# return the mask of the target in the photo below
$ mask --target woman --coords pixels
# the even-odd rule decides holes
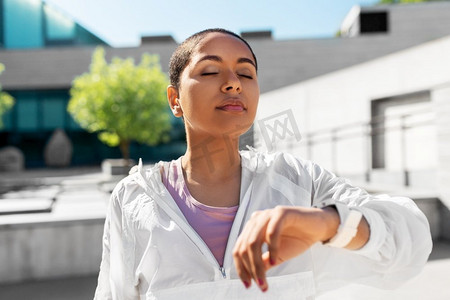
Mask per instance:
[[[263,154],[253,150],[238,152],[238,139],[254,122],[259,96],[256,58],[248,43],[234,33],[221,29],[210,29],[195,34],[182,43],[173,54],[170,64],[170,85],[167,91],[169,104],[174,115],[184,119],[187,141],[187,152],[177,160],[159,163],[145,171],[142,167],[119,183],[113,192],[105,224],[104,247],[96,299],[312,299],[319,294],[348,282],[364,283],[380,287],[395,287],[421,271],[431,250],[431,238],[426,218],[409,198],[367,195],[365,191],[352,186],[315,164],[284,153]]]

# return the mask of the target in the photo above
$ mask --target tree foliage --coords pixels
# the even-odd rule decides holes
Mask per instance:
[[[14,104],[14,100],[9,94],[5,92],[1,92],[1,84],[0,86],[0,128],[4,128],[2,127],[4,126],[2,117],[4,113],[5,113],[10,109],[11,109]],[[4,65],[0,63],[0,74],[5,70]]]
[[[90,71],[75,78],[70,91],[71,98],[68,105],[68,111],[80,126],[90,132],[97,132],[101,141],[112,147],[119,146],[124,158],[129,159],[129,145],[131,141],[151,145],[155,145],[161,142],[167,142],[169,138],[170,120],[166,97],[166,90],[168,83],[167,75],[162,72],[159,59],[156,55],[143,54],[140,62],[137,66],[131,58],[125,59],[113,58],[110,64],[106,62],[104,49],[100,47],[95,50],[90,67]]]

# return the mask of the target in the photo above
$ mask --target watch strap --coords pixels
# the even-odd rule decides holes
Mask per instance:
[[[360,222],[362,217],[362,213],[356,210],[348,210],[348,214],[343,219],[341,215],[341,223],[337,230],[337,234],[327,242],[323,244],[332,247],[343,248],[348,245],[351,241],[356,235],[358,230],[358,226]]]

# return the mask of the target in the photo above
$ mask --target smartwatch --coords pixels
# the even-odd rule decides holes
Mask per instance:
[[[337,234],[333,237],[327,242],[323,244],[332,247],[343,248],[348,245],[351,241],[356,235],[358,230],[358,226],[360,222],[362,217],[362,213],[356,210],[352,210],[350,209],[348,213],[342,221],[338,228]]]

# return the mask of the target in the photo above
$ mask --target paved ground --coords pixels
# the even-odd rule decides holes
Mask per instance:
[[[387,291],[361,286],[350,286],[322,296],[317,298],[320,300],[388,300],[446,300],[450,299],[450,243],[438,243],[431,259],[427,264],[423,272],[400,288],[393,291]],[[5,300],[85,300],[92,299],[96,287],[97,275],[76,278],[71,278],[50,280],[37,282],[30,282],[0,286],[0,299]]]
[[[450,258],[445,259],[429,261],[421,274],[414,278],[398,289],[391,291],[381,290],[373,288],[353,285],[324,295],[317,300],[357,300],[361,299],[368,300],[446,300],[450,299]],[[450,251],[450,248],[447,244],[447,251]]]
[[[359,299],[376,300],[380,299],[387,300],[420,300],[424,299],[437,300],[450,300],[450,242],[436,242],[429,261],[422,273],[399,289],[394,291],[385,291],[359,286],[350,286],[318,298],[318,300],[332,300]],[[83,277],[67,278],[0,285],[0,300],[83,300],[92,299],[96,286],[97,274]],[[38,170],[23,173],[0,175],[0,190],[14,189],[21,185],[37,186],[64,186],[68,188],[80,188],[88,184],[94,184],[104,189],[109,190],[108,181],[103,176],[98,168],[82,169],[73,169],[69,172],[61,170]],[[75,208],[81,202],[71,201],[69,207],[54,207],[57,214],[64,215],[73,214]],[[25,214],[20,217],[0,216],[1,223],[14,220],[18,221],[33,218],[33,214]],[[104,201],[99,201],[94,210],[101,214],[104,207]],[[33,191],[21,191],[23,196]],[[48,189],[40,192],[50,193]]]
[[[84,300],[93,299],[97,279],[96,275],[95,275],[85,277],[50,280],[37,282],[28,282],[24,283],[0,286],[0,299],[5,300]]]

